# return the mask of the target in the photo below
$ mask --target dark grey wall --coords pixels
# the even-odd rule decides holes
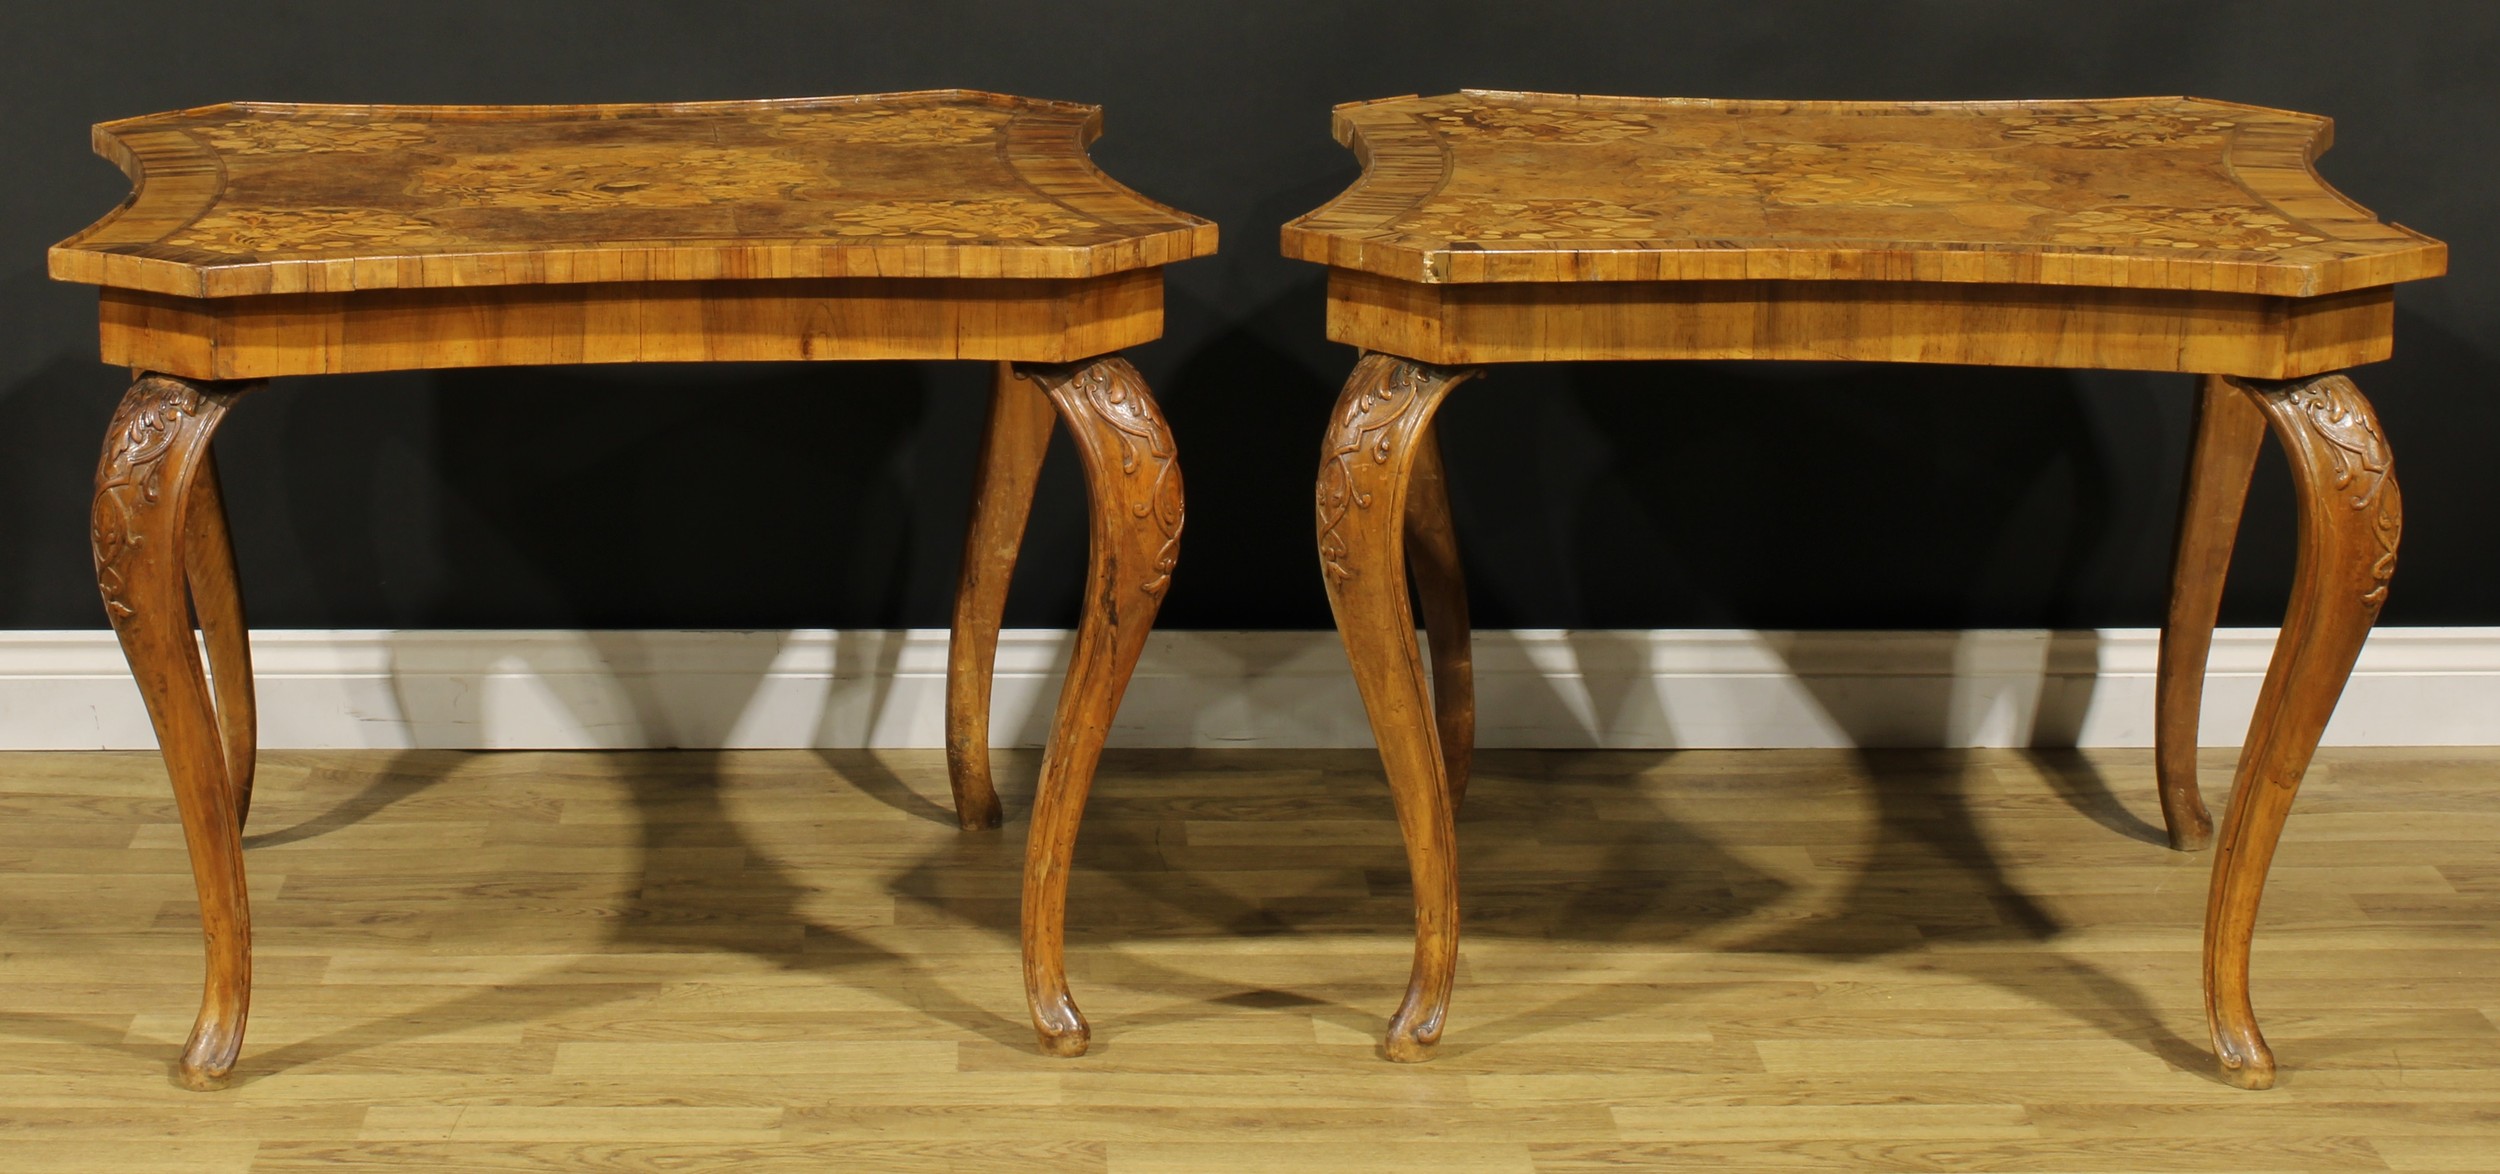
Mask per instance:
[[[115,204],[125,182],[85,146],[93,121],[226,99],[502,103],[786,96],[961,85],[1106,104],[1102,165],[1141,191],[1221,222],[1226,252],[1171,272],[1168,337],[1136,354],[1173,418],[1191,490],[1189,532],[1166,622],[1194,628],[1323,626],[1308,503],[1319,428],[1352,353],[1322,340],[1319,274],[1275,256],[1276,225],[1341,189],[1355,166],[1327,136],[1327,108],[1342,100],[1470,86],[1704,96],[1959,98],[2191,93],[2333,114],[2340,142],[2323,169],[2360,202],[2452,242],[2455,276],[2402,292],[2397,359],[2361,372],[2399,453],[2410,515],[2391,623],[2500,624],[2495,402],[2500,101],[2500,5],[2456,2],[1669,2],[655,3],[15,2],[0,13],[6,180],[0,197],[0,628],[98,625],[84,532],[86,489],[102,427],[126,377],[94,360],[92,292],[46,281],[41,251]],[[971,364],[588,368],[294,380],[245,403],[220,440],[255,623],[264,626],[933,626],[945,623],[984,383]],[[1506,369],[1461,393],[1444,415],[1480,625],[1919,627],[2146,625],[2157,621],[2189,402],[2186,378],[1899,367],[1647,364]],[[1080,490],[1064,448],[1045,483],[1011,624],[1066,623],[1081,568]],[[2271,623],[2289,575],[2288,495],[2273,457],[2262,469],[2225,622]]]

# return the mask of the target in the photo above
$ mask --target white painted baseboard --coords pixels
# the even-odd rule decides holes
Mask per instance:
[[[263,746],[290,748],[938,747],[941,743],[945,631],[277,631],[255,633]],[[2075,632],[1486,631],[1476,634],[1481,745],[1496,747],[2149,746],[2157,634],[2144,628]],[[1358,747],[1371,744],[1360,705],[1333,632],[1156,632],[1116,722],[1113,744],[1139,746]],[[2373,634],[2326,738],[2344,745],[2500,745],[2500,628],[2389,628]],[[0,748],[80,749],[150,747],[154,738],[111,634],[98,631],[0,631]],[[1000,643],[993,736],[1000,745],[1038,745],[1046,733],[1068,637],[1059,630],[1009,630]],[[2224,746],[2240,741],[2273,640],[2272,629],[2224,629],[2215,639],[2201,741]]]

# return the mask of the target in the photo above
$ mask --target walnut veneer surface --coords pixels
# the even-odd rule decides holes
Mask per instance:
[[[1142,198],[1102,174],[1084,153],[1101,126],[1095,107],[955,90],[773,101],[545,107],[323,106],[234,102],[99,125],[95,146],[131,174],[135,191],[119,210],[50,251],[54,278],[102,285],[101,350],[106,362],[192,378],[244,381],[285,375],[534,364],[949,358],[1069,363],[1151,340],[1161,334],[1161,265],[1214,251],[1216,226]]]
[[[840,277],[1079,278],[1159,265],[1214,251],[1215,225],[1140,197],[1095,169],[1083,150],[1100,131],[1097,107],[948,89],[906,94],[759,101],[544,107],[425,107],[228,103],[101,124],[95,147],[130,173],[137,190],[118,212],[51,250],[51,274],[58,279],[195,297],[581,282]]]
[[[2445,245],[2379,219],[2323,183],[2309,163],[2331,143],[2331,121],[2312,115],[2185,97],[2035,102],[1799,102],[1618,98],[1473,90],[1432,98],[1404,97],[1339,106],[1334,131],[1365,159],[1364,177],[1340,198],[1285,227],[1284,251],[1295,258],[1412,281],[1440,283],[1748,279],[2000,282],[2310,296],[2431,276],[2445,270]]]

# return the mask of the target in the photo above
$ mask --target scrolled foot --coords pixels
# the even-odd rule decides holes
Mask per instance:
[[[205,1010],[189,1037],[175,1073],[175,1079],[182,1087],[195,1091],[216,1091],[227,1087],[239,1055],[244,1034],[241,1020],[214,1019]]]
[[[1046,1054],[1062,1057],[1077,1057],[1086,1053],[1090,1045],[1090,1026],[1067,994],[1063,990],[1054,998],[1035,1001],[1032,1006],[1033,1019],[1040,1049]]]
[[[1384,1043],[1384,1053],[1389,1060],[1402,1063],[1419,1063],[1431,1058],[1441,1034],[1446,1011],[1446,1001],[1436,1006],[1427,1005],[1411,991],[1407,1000],[1391,1020]]]
[[[2241,1030],[2219,1028],[2213,1032],[2213,1041],[2219,1064],[2219,1073],[2225,1081],[2243,1089],[2260,1090],[2271,1088],[2275,1084],[2276,1068],[2273,1053],[2251,1023]]]

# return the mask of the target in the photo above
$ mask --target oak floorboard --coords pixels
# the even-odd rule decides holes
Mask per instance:
[[[744,1174],[812,1174],[832,1170],[870,1170],[895,1174],[1100,1174],[1107,1169],[1100,1143],[1048,1143],[840,1141],[778,1142],[717,1146],[692,1142],[504,1143],[389,1140],[348,1143],[275,1143],[263,1146],[251,1170],[258,1174],[335,1174],[340,1171],[411,1170],[453,1170],[518,1174],[569,1174],[586,1169],[653,1174],[709,1169],[735,1169]]]
[[[1388,800],[1369,752],[1126,751],[1108,755],[1075,859],[1068,961],[1096,1019],[1093,1051],[1072,1061],[1034,1051],[1014,961],[1023,807],[1037,756],[999,755],[1011,824],[999,834],[956,831],[939,753],[267,753],[249,839],[260,996],[233,1087],[193,1094],[167,1078],[198,993],[198,930],[174,810],[154,755],[0,753],[0,1168],[122,1171],[868,1169],[910,1171],[1430,1170],[1511,1174],[1629,1169],[2099,1172],[2493,1170],[2500,1135],[2500,844],[2492,801],[2500,750],[2325,750],[2289,825],[2257,939],[2255,993],[2284,1066],[2276,1090],[2246,1093],[2210,1078],[2196,972],[2207,859],[2163,848],[2150,753],[1485,752],[1459,830],[1468,934],[1451,1026],[1431,1064],[1384,1063],[1376,1035],[1411,951],[1411,909]]]

